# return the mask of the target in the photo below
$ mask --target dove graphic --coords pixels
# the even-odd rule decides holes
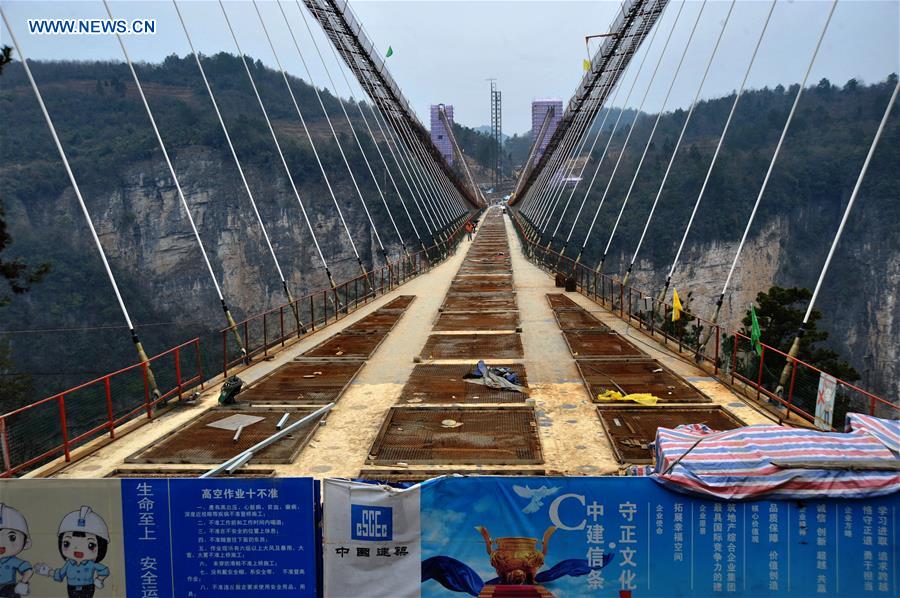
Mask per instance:
[[[523,498],[530,499],[530,501],[522,510],[523,513],[533,513],[538,511],[543,505],[543,499],[556,493],[561,489],[558,487],[552,487],[542,486],[538,488],[532,488],[525,486],[514,485],[513,489],[516,494]]]

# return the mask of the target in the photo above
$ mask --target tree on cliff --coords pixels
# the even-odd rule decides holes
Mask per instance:
[[[774,285],[768,292],[757,294],[755,308],[761,332],[761,342],[782,352],[787,353],[799,328],[812,293],[806,288],[784,288]],[[801,340],[798,359],[844,381],[854,382],[861,377],[856,369],[835,351],[820,344],[828,339],[829,333],[816,327],[824,315],[818,310],[813,310],[806,327],[806,331]],[[800,366],[794,373],[793,380],[784,398],[791,398],[791,404],[809,413],[814,413],[819,382],[819,372]],[[764,353],[762,372],[763,386],[774,391],[785,362],[784,355],[767,349]],[[750,342],[742,342],[738,356],[738,372],[755,381],[759,371],[759,359]],[[854,395],[842,391],[838,394],[833,425],[840,430],[845,412],[866,407],[852,402]],[[743,326],[739,333],[751,338],[752,317],[748,308],[742,321]]]

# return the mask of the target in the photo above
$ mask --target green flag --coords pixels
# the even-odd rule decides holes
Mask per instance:
[[[751,340],[758,355],[762,357],[762,347],[760,342],[761,336],[761,331],[754,307],[751,303],[750,309],[751,313]]]
[[[386,57],[391,57],[393,54],[393,50],[391,46],[389,46],[386,53]]]

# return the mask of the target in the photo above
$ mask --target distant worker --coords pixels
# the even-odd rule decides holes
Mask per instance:
[[[472,241],[473,235],[474,227],[470,219],[466,223],[465,228],[467,232],[468,238],[468,240]]]

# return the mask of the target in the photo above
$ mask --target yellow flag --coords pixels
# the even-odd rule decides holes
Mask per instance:
[[[584,59],[583,62],[583,68],[585,72],[586,72],[591,70],[591,66],[592,64],[590,60]]]
[[[680,319],[683,308],[677,292],[673,287],[672,319],[673,323],[674,322]]]

